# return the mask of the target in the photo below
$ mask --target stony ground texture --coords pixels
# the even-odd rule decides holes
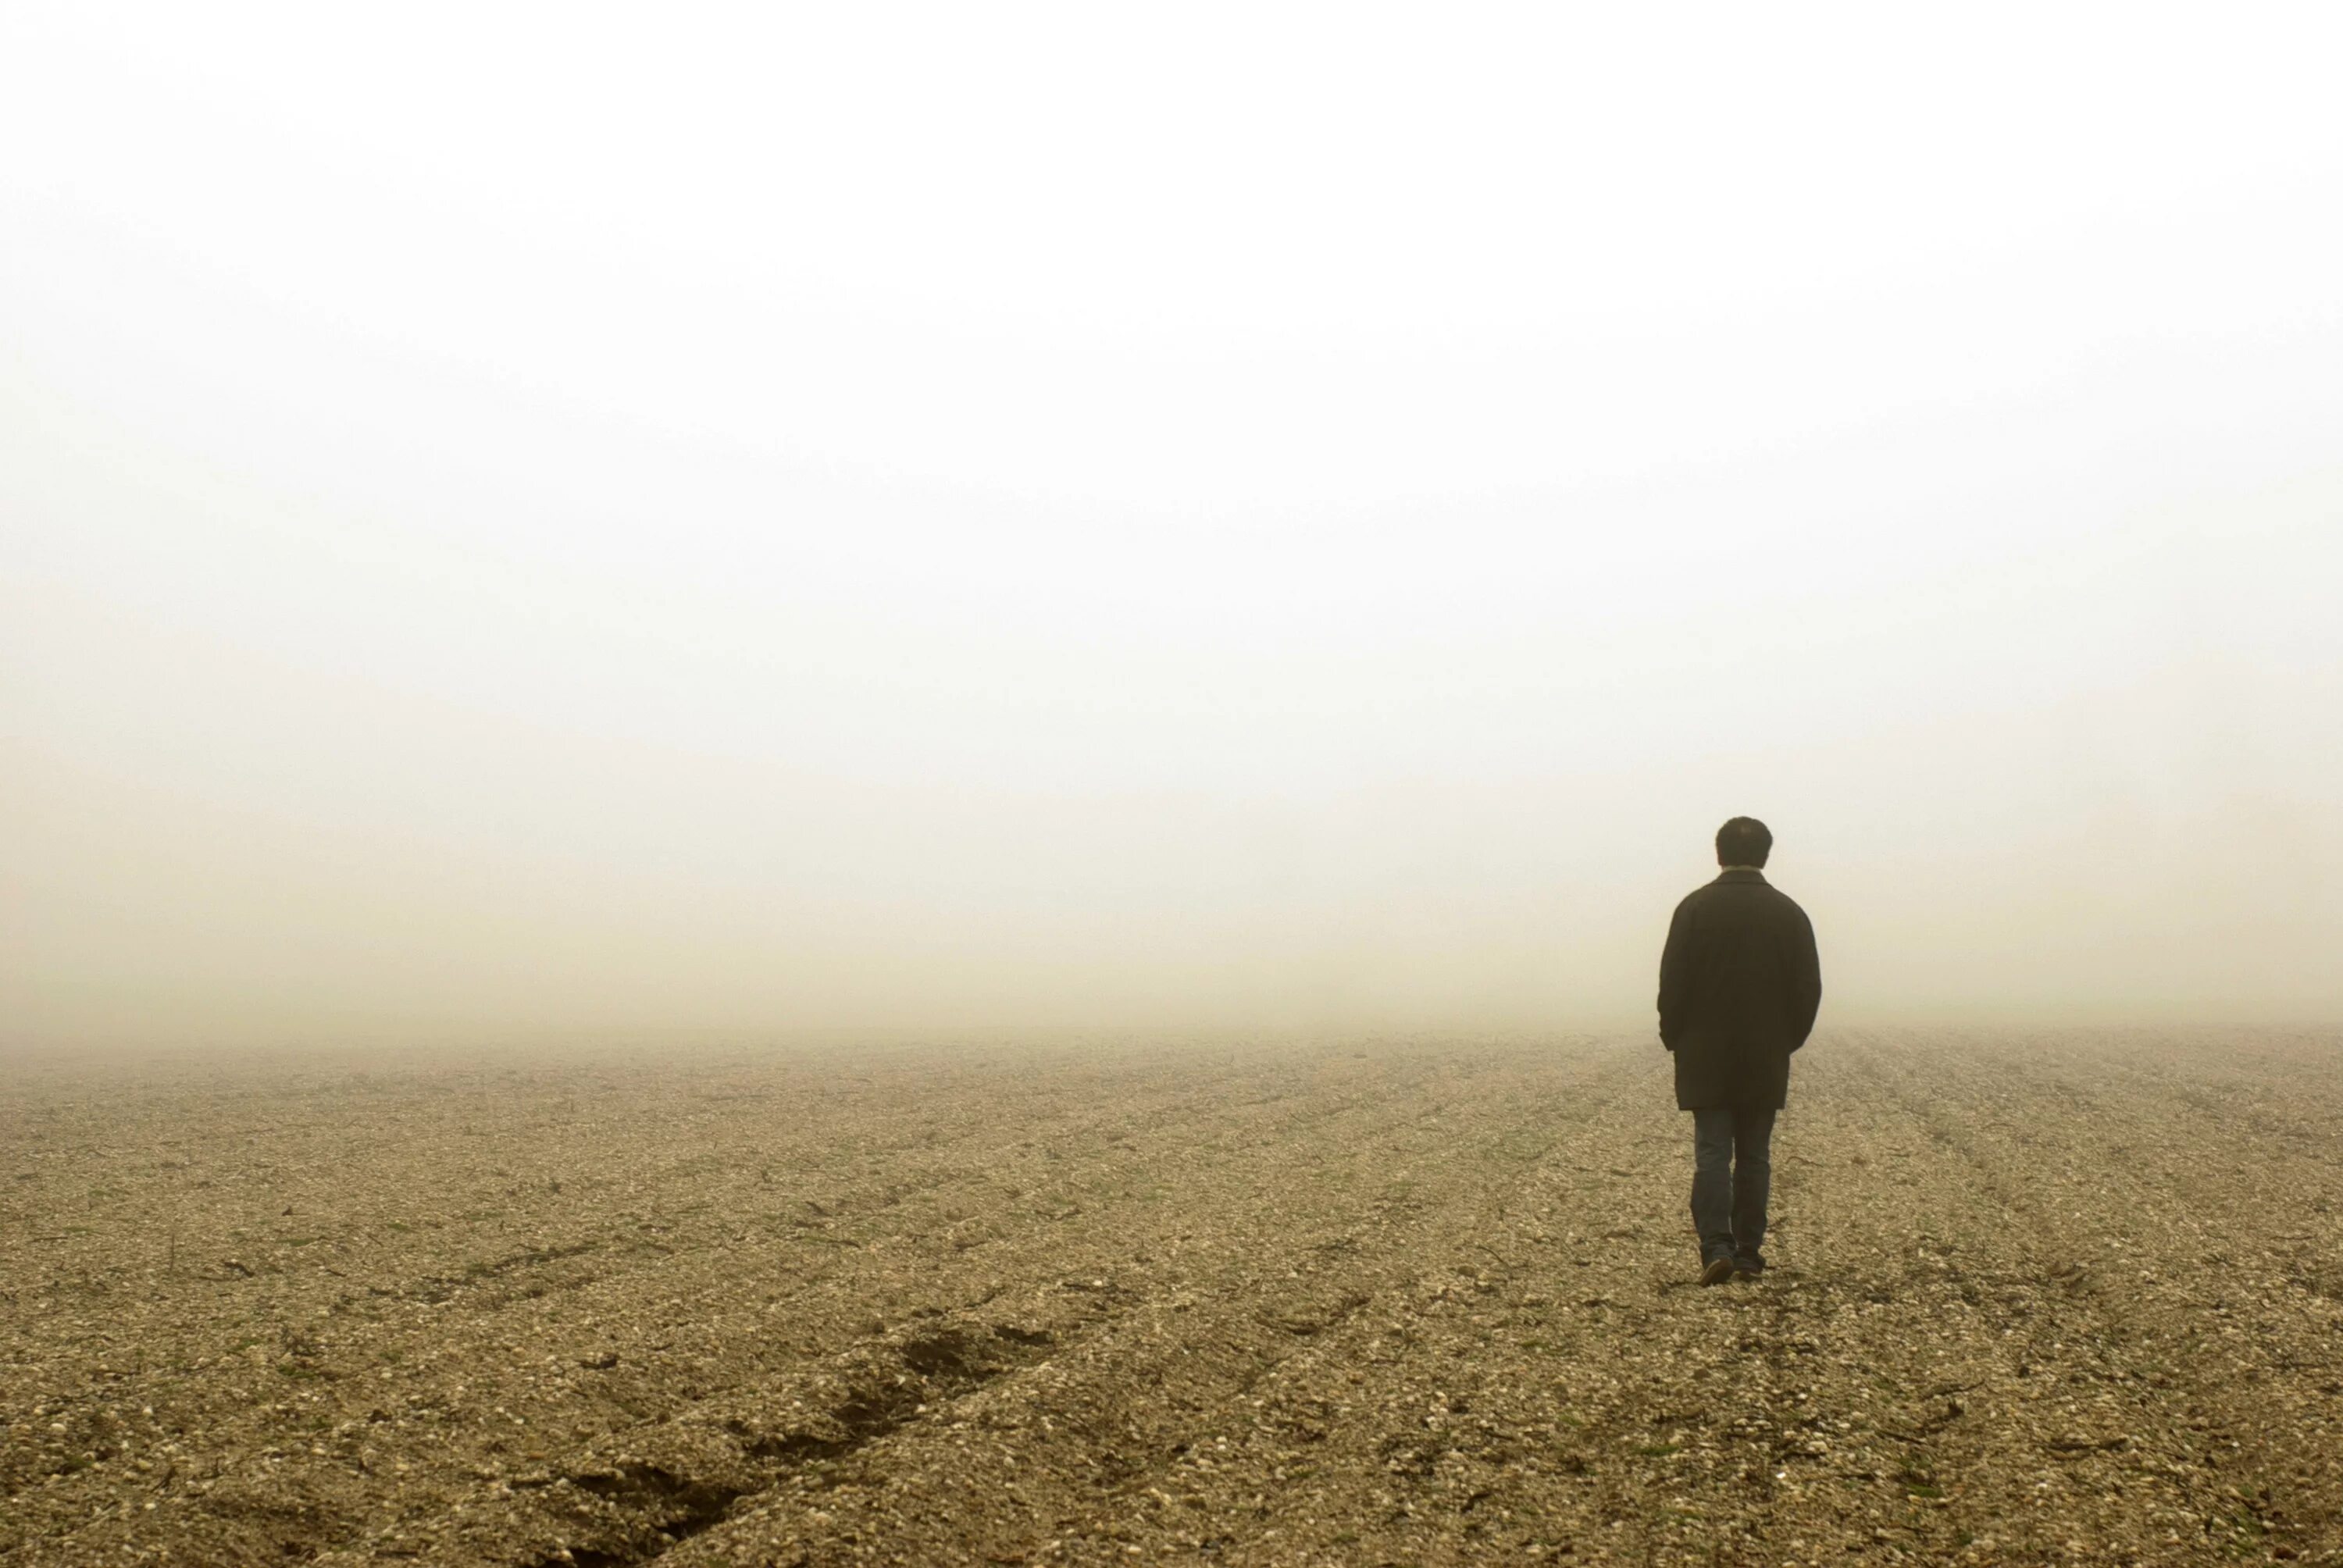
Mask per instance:
[[[1651,1040],[908,1050],[117,1065],[12,1062],[0,1102],[0,1563],[563,1564],[1618,1562],[1667,1563],[2343,1562],[2343,1040],[2331,1034],[1985,1036],[1826,1031],[1801,1059],[1777,1144],[1775,1270],[1760,1282],[1697,1289],[1685,1211],[1689,1134]]]

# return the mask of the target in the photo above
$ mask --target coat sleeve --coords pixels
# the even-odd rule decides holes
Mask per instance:
[[[1794,1041],[1790,1048],[1794,1051],[1801,1047],[1811,1031],[1818,1012],[1822,991],[1817,948],[1811,921],[1800,909],[1790,934],[1790,970],[1793,985],[1791,1016]]]
[[[1688,900],[1678,903],[1672,918],[1662,957],[1657,1002],[1660,1036],[1665,1048],[1674,1050],[1688,1009],[1688,993],[1692,971],[1692,925]]]

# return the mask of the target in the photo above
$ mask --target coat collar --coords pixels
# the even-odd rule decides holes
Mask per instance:
[[[1754,868],[1728,868],[1721,870],[1716,880],[1722,882],[1766,885],[1763,871]]]

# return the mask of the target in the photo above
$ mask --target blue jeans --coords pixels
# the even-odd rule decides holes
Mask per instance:
[[[1691,1195],[1691,1211],[1704,1261],[1729,1256],[1744,1268],[1761,1269],[1770,1181],[1770,1141],[1776,1112],[1771,1109],[1752,1110],[1719,1107],[1694,1111],[1695,1169]]]

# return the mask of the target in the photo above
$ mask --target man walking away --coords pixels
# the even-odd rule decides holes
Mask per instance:
[[[1658,1003],[1660,1035],[1673,1055],[1677,1104],[1694,1116],[1694,1171],[1690,1206],[1703,1260],[1701,1283],[1710,1285],[1762,1271],[1770,1173],[1770,1141],[1776,1113],[1785,1103],[1790,1056],[1805,1041],[1822,997],[1818,959],[1811,921],[1796,903],[1769,884],[1763,874],[1773,839],[1767,828],[1750,817],[1736,817],[1725,823],[1715,838],[1720,875],[1685,897],[1675,909],[1662,959]]]

